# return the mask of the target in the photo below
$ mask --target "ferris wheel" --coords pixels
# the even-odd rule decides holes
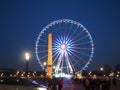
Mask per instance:
[[[66,74],[72,74],[77,73],[81,71],[86,69],[90,63],[91,63],[94,51],[94,44],[91,35],[87,29],[81,24],[80,23],[73,20],[67,19],[61,19],[52,22],[43,28],[39,34],[37,39],[35,47],[35,51],[37,59],[37,61],[44,70],[45,66],[42,64],[45,62],[47,62],[48,54],[48,34],[51,33],[52,33],[52,59],[53,71],[57,74],[63,73]]]

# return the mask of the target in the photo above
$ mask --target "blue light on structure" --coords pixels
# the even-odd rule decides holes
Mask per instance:
[[[67,19],[61,19],[52,22],[42,29],[37,39],[36,43],[35,52],[37,59],[37,60],[39,64],[44,64],[42,62],[46,61],[47,60],[48,46],[47,38],[49,37],[45,36],[50,32],[51,32],[53,36],[52,37],[53,42],[52,43],[52,55],[53,65],[57,66],[56,67],[54,70],[55,73],[60,75],[60,76],[65,74],[62,73],[69,74],[71,69],[72,72],[78,72],[86,69],[92,60],[94,51],[94,44],[91,35],[87,29],[81,24],[80,23],[73,20]],[[42,67],[44,65],[40,66]],[[62,70],[59,70],[60,69]],[[62,74],[59,74],[60,73]]]
[[[60,36],[62,37],[57,38],[56,43],[55,41],[53,48],[54,46],[54,50],[57,50],[58,53],[62,53],[65,54],[65,52],[68,52],[66,53],[70,55],[72,52],[74,47],[73,46],[72,40],[70,38],[63,36],[64,37]]]

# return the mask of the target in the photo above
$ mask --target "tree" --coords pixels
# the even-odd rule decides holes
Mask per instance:
[[[114,67],[115,71],[120,71],[120,64],[118,64]]]
[[[109,75],[112,70],[110,66],[106,65],[104,67],[104,73],[107,75]]]

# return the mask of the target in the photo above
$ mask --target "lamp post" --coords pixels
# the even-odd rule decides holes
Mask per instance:
[[[25,74],[27,77],[28,73],[28,65],[30,57],[30,54],[29,53],[25,53],[26,65]]]
[[[47,62],[43,62],[43,64],[45,68],[44,69],[46,74],[47,72]]]
[[[102,77],[104,73],[103,72],[104,68],[102,66],[100,69],[101,73],[102,71]]]

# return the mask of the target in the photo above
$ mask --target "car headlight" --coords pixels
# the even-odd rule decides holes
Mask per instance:
[[[48,89],[44,88],[38,87],[37,90],[46,90]]]

